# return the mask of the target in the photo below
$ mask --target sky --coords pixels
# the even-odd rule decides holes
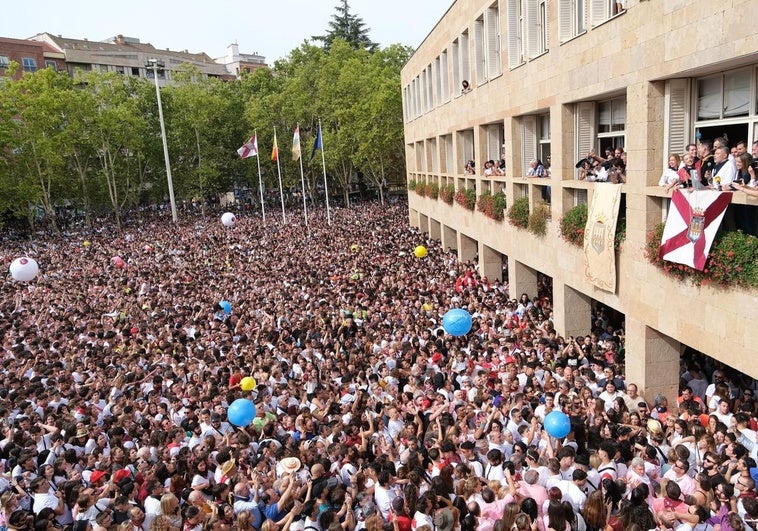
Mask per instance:
[[[120,34],[137,38],[160,49],[168,48],[175,51],[204,52],[213,58],[225,56],[228,45],[237,42],[241,53],[259,53],[271,65],[313,36],[325,34],[339,0],[282,0],[276,1],[242,0],[130,0],[123,2],[96,0],[69,0],[65,2],[49,0],[37,0],[25,2],[14,2],[13,17],[0,17],[0,36],[23,39],[44,32],[65,37],[101,41]],[[350,11],[362,19],[369,29],[369,37],[383,47],[396,42],[417,48],[455,0],[349,0]]]

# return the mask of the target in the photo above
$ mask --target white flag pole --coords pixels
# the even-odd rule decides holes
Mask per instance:
[[[260,156],[259,149],[257,143],[257,130],[254,131],[255,138],[255,142],[257,163],[259,182],[259,187],[261,206],[263,223],[264,227],[266,224],[266,220],[263,189],[261,173],[260,160]]]
[[[286,217],[284,200],[282,183],[280,166],[279,157],[278,143],[276,141],[276,129],[274,126],[274,132],[276,152],[276,159],[278,175],[278,180],[280,192],[281,207],[282,209],[283,223],[286,223]]]
[[[298,156],[300,168],[301,178],[301,182],[303,201],[303,209],[305,225],[309,236],[310,236],[308,221],[307,205],[305,191],[304,174],[303,170],[302,157],[302,145],[299,145],[299,151]],[[299,122],[296,126],[298,133],[298,140],[300,143],[299,132]]]
[[[323,170],[324,186],[325,195],[327,212],[327,217],[328,225],[331,225],[330,209],[329,200],[327,181],[327,177],[325,163],[324,151],[323,132],[321,126],[321,121],[319,118],[319,129],[318,133],[320,134],[321,138],[322,165]]]

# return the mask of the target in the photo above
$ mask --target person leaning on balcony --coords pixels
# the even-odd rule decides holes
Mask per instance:
[[[532,159],[530,162],[530,168],[527,173],[527,176],[534,177],[546,177],[545,167],[540,161],[536,159]]]
[[[673,153],[668,156],[668,167],[664,169],[658,184],[659,187],[664,187],[667,192],[677,186],[681,183],[681,178],[679,173],[679,169],[681,165],[681,160],[679,154]]]
[[[736,174],[736,167],[729,159],[729,147],[720,144],[714,151],[714,160],[715,164],[712,171],[714,189],[726,189],[733,182]]]
[[[494,172],[495,164],[493,160],[489,160],[484,163],[483,175],[486,176],[490,176],[494,175]]]
[[[758,189],[738,183],[740,182],[732,182],[732,187],[739,191],[743,192],[748,195],[754,197],[758,197]]]
[[[713,167],[715,163],[711,151],[711,142],[707,140],[699,143],[698,148],[699,160],[695,163],[695,167],[698,171],[700,176],[701,182],[704,186],[708,185],[712,172]]]
[[[626,165],[623,159],[618,156],[610,161],[610,167],[608,171],[610,181],[614,184],[622,184],[626,183]]]

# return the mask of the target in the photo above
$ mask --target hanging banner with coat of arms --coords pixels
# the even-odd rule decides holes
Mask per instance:
[[[664,260],[686,265],[701,271],[705,268],[705,264],[713,241],[732,197],[732,193],[707,190],[691,191],[683,192],[676,188],[673,193],[670,207],[662,237],[659,255]]]
[[[588,215],[584,236],[585,279],[602,290],[615,293],[616,288],[615,237],[617,218],[621,197],[621,185],[602,183],[595,186]]]

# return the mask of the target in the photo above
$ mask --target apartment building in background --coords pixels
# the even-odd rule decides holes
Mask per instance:
[[[214,59],[205,53],[191,53],[187,50],[179,51],[159,49],[148,43],[143,43],[137,38],[120,35],[101,41],[68,38],[48,33],[40,33],[26,40],[14,39],[0,39],[0,69],[5,58],[18,61],[23,67],[22,71],[31,71],[53,65],[59,71],[64,71],[73,76],[80,72],[98,71],[103,72],[116,72],[127,76],[153,78],[153,70],[145,65],[151,60],[156,59],[165,66],[158,73],[159,84],[164,85],[173,81],[175,74],[187,65],[194,67],[200,76],[230,80],[238,78],[242,74],[266,66],[265,58],[256,54],[240,54],[237,44],[229,45],[230,52],[222,58]],[[15,49],[30,50],[21,55]]]

